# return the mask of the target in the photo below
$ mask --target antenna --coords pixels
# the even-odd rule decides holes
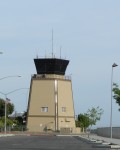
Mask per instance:
[[[45,51],[45,59],[46,57],[46,49]]]
[[[52,59],[53,57],[53,52],[54,54],[53,49],[53,28],[52,31]]]
[[[38,53],[36,48],[36,58],[38,58]]]
[[[60,59],[61,57],[61,51],[62,47],[60,45]]]

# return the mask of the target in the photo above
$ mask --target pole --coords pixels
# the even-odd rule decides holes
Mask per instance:
[[[7,95],[5,93],[5,120],[4,131],[6,135],[6,128],[7,122],[6,124],[7,114],[7,102],[6,104],[7,100]]]
[[[53,28],[52,30],[52,59],[54,54],[53,49]]]
[[[110,122],[110,136],[112,139],[112,93],[113,81],[113,68],[112,66],[111,79],[111,109]]]
[[[111,108],[110,121],[110,136],[112,140],[113,132],[112,121],[112,117],[113,113],[112,115],[113,111],[112,104],[112,100],[113,94],[112,96],[113,90],[113,68],[118,66],[115,62],[112,66],[111,79]]]

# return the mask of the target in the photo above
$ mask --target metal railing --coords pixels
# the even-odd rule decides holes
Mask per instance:
[[[61,75],[55,75],[54,73],[54,75],[40,74],[36,74],[32,75],[32,78],[37,79],[50,79],[48,78],[53,79],[57,79],[55,78],[60,79],[67,80],[71,80],[71,75],[65,75],[67,76]]]
[[[6,132],[11,132],[18,131],[22,132],[27,131],[27,129],[25,125],[15,125],[17,126],[12,127],[14,126],[6,126]],[[4,132],[4,127],[0,127],[0,132]]]

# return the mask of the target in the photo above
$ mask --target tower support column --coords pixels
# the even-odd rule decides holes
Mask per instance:
[[[58,129],[58,83],[56,79],[55,81],[55,131],[59,130]]]

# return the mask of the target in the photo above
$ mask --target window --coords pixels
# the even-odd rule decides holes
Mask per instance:
[[[48,107],[41,107],[41,112],[48,112]]]
[[[62,112],[66,112],[66,107],[62,107]]]

